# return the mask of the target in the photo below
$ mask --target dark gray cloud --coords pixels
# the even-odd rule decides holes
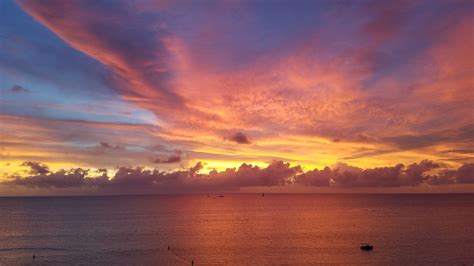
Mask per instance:
[[[297,183],[308,186],[326,186],[326,187],[330,185],[331,175],[332,170],[328,167],[326,167],[322,170],[318,170],[318,169],[311,170],[305,173],[303,173],[295,177],[295,183]]]
[[[108,151],[118,151],[125,150],[125,147],[121,145],[118,144],[116,145],[106,142],[100,142],[94,147],[92,152],[98,154],[106,153]]]
[[[239,144],[251,144],[251,142],[247,136],[241,132],[236,132],[236,133],[230,136],[225,138],[227,140],[235,142]]]
[[[119,150],[124,149],[124,147],[120,145],[113,145],[107,142],[100,142],[97,146],[97,148],[104,149],[108,149]]]
[[[30,91],[30,90],[19,85],[15,85],[10,88],[10,92],[17,93],[29,93]]]
[[[157,163],[174,163],[181,162],[181,156],[178,154],[175,154],[171,155],[165,159],[163,159],[157,158],[152,160],[152,162]]]
[[[30,169],[29,173],[33,175],[38,174],[44,174],[49,173],[49,168],[47,165],[41,164],[37,162],[33,162],[27,161],[22,164],[22,166],[26,166],[30,167]]]
[[[456,177],[456,182],[460,184],[473,184],[474,182],[474,163],[467,163],[469,164],[465,164],[457,170]]]

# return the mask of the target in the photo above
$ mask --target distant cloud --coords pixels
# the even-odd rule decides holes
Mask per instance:
[[[170,155],[168,158],[164,159],[157,158],[153,160],[152,161],[152,162],[157,163],[176,163],[181,161],[181,156],[178,154],[172,154],[174,155]]]
[[[49,168],[47,165],[41,164],[37,162],[33,162],[27,161],[22,164],[22,166],[26,166],[30,167],[30,169],[29,173],[33,175],[38,174],[44,174],[49,173]]]
[[[311,170],[305,173],[303,173],[295,177],[295,183],[301,184],[307,186],[321,186],[326,187],[330,185],[331,174],[331,170],[329,167],[325,167],[322,171],[317,169]]]
[[[462,184],[473,184],[474,182],[474,163],[468,163],[470,164],[465,164],[457,170],[456,177],[456,182]]]
[[[251,144],[251,143],[248,137],[241,132],[236,132],[236,133],[224,139],[235,142],[239,144]]]
[[[121,145],[114,145],[107,142],[99,142],[94,148],[93,153],[97,153],[99,154],[104,153],[108,151],[116,151],[125,150],[125,147]]]
[[[32,168],[28,177],[11,176],[9,181],[1,182],[5,184],[32,187],[48,188],[51,187],[61,188],[72,187],[96,187],[104,190],[111,189],[118,189],[123,192],[126,192],[128,188],[139,189],[146,191],[153,189],[154,192],[221,190],[219,189],[235,190],[241,187],[256,186],[282,186],[286,184],[288,179],[302,170],[299,166],[291,167],[289,163],[284,163],[280,161],[274,161],[268,167],[264,168],[247,164],[243,164],[237,169],[231,168],[221,172],[212,171],[208,174],[199,174],[198,172],[203,166],[201,162],[186,170],[181,170],[169,172],[160,171],[156,169],[152,170],[148,170],[141,168],[120,167],[113,177],[109,179],[106,175],[105,169],[99,171],[104,174],[96,179],[89,176],[90,170],[78,168],[53,172],[49,171],[47,167],[39,167],[40,164],[34,163],[24,163]]]
[[[31,167],[27,177],[11,176],[0,184],[44,188],[95,188],[105,192],[128,193],[132,192],[143,193],[161,193],[178,192],[238,190],[245,187],[264,186],[283,186],[294,183],[306,186],[327,187],[389,187],[418,186],[424,183],[431,185],[460,184],[474,184],[474,164],[466,164],[455,170],[444,168],[437,174],[430,174],[431,170],[444,167],[444,165],[427,160],[423,161],[406,166],[399,164],[395,166],[363,169],[342,163],[336,165],[332,168],[327,167],[322,170],[315,169],[303,173],[301,166],[292,166],[281,161],[274,161],[264,168],[243,163],[239,168],[229,168],[223,171],[214,170],[205,174],[198,173],[204,167],[200,161],[190,169],[167,172],[156,169],[150,170],[139,167],[120,167],[114,176],[108,177],[106,169],[101,169],[97,172],[103,175],[99,177],[90,177],[90,169],[75,168],[67,170],[50,171],[47,166],[39,163],[26,162],[22,165]]]
[[[364,169],[341,163],[332,168],[327,167],[321,171],[316,169],[302,174],[295,177],[295,183],[312,186],[324,186],[357,187],[390,187],[417,186],[423,183],[434,185],[450,184],[457,183],[467,183],[471,182],[472,170],[468,163],[457,170],[444,170],[438,175],[430,175],[429,172],[434,169],[438,169],[445,166],[443,164],[437,163],[427,160],[421,162],[408,165],[399,164],[395,166]],[[451,172],[449,176],[445,173]]]
[[[30,91],[30,90],[19,85],[15,85],[10,88],[10,92],[15,93],[19,93],[17,94],[24,93],[29,93]]]
[[[113,145],[107,142],[100,142],[97,146],[98,148],[107,149],[112,149],[117,150],[124,149],[124,147],[120,145]]]
[[[85,170],[80,168],[65,170],[60,170],[56,172],[52,172],[39,174],[32,176],[28,178],[17,178],[11,183],[18,185],[30,187],[47,188],[53,187],[57,188],[80,187],[89,186],[89,183],[94,184],[100,184],[100,181],[103,181],[103,178],[86,178],[89,170]]]

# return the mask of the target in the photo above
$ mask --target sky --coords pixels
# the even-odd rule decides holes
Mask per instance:
[[[364,1],[360,0],[234,1],[71,0],[3,0],[0,6],[0,195],[39,195],[173,193],[221,191],[330,192],[474,192],[474,1],[462,0]]]

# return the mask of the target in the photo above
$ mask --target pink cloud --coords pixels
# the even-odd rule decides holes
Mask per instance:
[[[359,159],[387,153],[416,151],[417,159],[446,156],[454,161],[459,157],[438,154],[437,145],[449,150],[465,150],[472,138],[472,77],[473,73],[471,5],[467,2],[449,5],[442,2],[406,2],[394,4],[377,1],[340,9],[325,9],[318,16],[322,23],[304,23],[292,16],[287,17],[288,21],[270,20],[250,5],[244,4],[230,7],[224,4],[191,12],[184,6],[169,5],[161,6],[140,2],[135,5],[120,3],[113,10],[90,2],[32,1],[18,1],[25,11],[71,46],[106,66],[112,73],[111,86],[122,98],[154,112],[160,121],[160,126],[143,126],[98,124],[94,127],[127,132],[138,131],[151,139],[165,138],[168,143],[184,145],[187,149],[221,148],[225,145],[251,142],[257,144],[278,138],[283,142],[294,136],[339,139],[333,145],[342,151],[344,142],[368,144],[361,153],[344,155],[348,159]],[[371,185],[373,175],[384,177],[373,184],[388,186],[420,183],[420,176],[409,175],[406,168],[389,168],[375,170],[341,172],[332,179],[335,183],[348,186]],[[261,148],[253,154],[284,154],[288,147],[248,145],[235,145],[219,155],[239,157],[232,152]],[[323,173],[316,171],[301,177],[303,183],[326,184]],[[56,132],[61,140],[90,134],[69,132],[71,136]],[[446,7],[446,20],[441,21],[435,15]],[[265,24],[280,23],[269,31]],[[138,141],[132,133],[125,141]],[[152,155],[162,160],[168,153]],[[95,144],[103,133],[97,130]],[[462,3],[470,8],[463,10]],[[304,158],[310,162],[318,159]]]

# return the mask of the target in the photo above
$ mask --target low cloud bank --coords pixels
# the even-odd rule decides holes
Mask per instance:
[[[201,161],[189,169],[167,172],[156,169],[151,170],[140,167],[120,167],[113,176],[109,176],[106,169],[95,170],[75,168],[53,172],[46,165],[35,162],[26,162],[22,165],[30,167],[27,177],[21,177],[17,175],[9,176],[6,181],[1,182],[2,185],[31,187],[36,188],[94,188],[102,191],[129,192],[181,192],[231,190],[238,190],[243,187],[266,186],[283,186],[293,184],[297,184],[305,186],[330,187],[391,187],[418,186],[422,184],[436,185],[457,184],[474,184],[474,163],[463,164],[459,169],[447,169],[446,165],[426,160],[406,166],[399,164],[394,166],[364,169],[340,163],[331,168],[327,167],[321,170],[316,169],[304,172],[299,165],[295,166],[279,161],[274,161],[264,168],[243,163],[239,168],[230,168],[223,171],[214,170],[204,174],[198,172],[203,168]],[[94,170],[96,177],[91,177]]]
[[[309,186],[328,186],[351,187],[391,187],[418,186],[424,183],[431,185],[460,184],[470,184],[474,183],[474,163],[465,164],[456,170],[452,170],[446,169],[446,165],[427,160],[424,160],[419,163],[411,164],[407,166],[400,164],[394,166],[363,169],[342,163],[337,164],[332,169],[327,167],[322,170],[315,169],[302,174],[295,177],[295,183],[298,183]],[[433,170],[438,173],[432,173]]]

